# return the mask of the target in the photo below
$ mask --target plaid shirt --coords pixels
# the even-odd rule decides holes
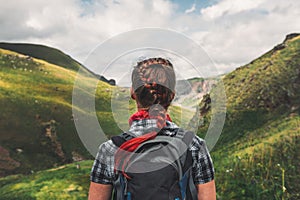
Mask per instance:
[[[210,156],[209,152],[206,146],[205,141],[197,136],[195,136],[190,144],[189,149],[191,151],[193,160],[192,169],[193,179],[195,184],[201,184],[206,183],[214,179],[214,170],[212,160]],[[112,184],[115,179],[114,168],[114,155],[118,148],[117,146],[113,144],[112,140],[110,140],[100,145],[99,150],[94,161],[90,176],[90,180],[93,182],[103,184]],[[144,133],[148,133],[156,127],[156,119],[143,119],[141,120],[133,121],[133,122],[129,130],[128,134],[133,134],[134,138],[140,136]],[[167,121],[167,125],[164,129],[164,133],[171,136],[175,134],[178,127],[177,125],[171,122]]]

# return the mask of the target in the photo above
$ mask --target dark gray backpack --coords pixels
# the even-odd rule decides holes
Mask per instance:
[[[114,200],[197,200],[197,191],[193,182],[192,173],[192,158],[191,151],[187,149],[194,137],[194,133],[180,129],[176,129],[176,134],[173,136],[166,135],[163,130],[159,132],[156,138],[142,143],[130,156],[128,164],[125,170],[126,174],[129,175],[130,179],[125,178],[121,172],[117,172],[117,177],[114,183]],[[124,142],[133,138],[132,136],[126,133],[119,135],[112,138],[113,143],[117,146],[121,146]]]

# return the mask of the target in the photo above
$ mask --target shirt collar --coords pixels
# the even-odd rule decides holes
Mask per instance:
[[[139,119],[141,120],[137,120],[133,121],[128,134],[132,135],[134,137],[138,137],[142,135],[158,129],[156,123],[157,119]],[[171,135],[171,136],[175,134],[177,129],[179,128],[175,123],[168,121],[166,121],[166,126],[162,129],[166,135]]]

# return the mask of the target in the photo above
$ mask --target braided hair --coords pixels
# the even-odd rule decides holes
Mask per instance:
[[[166,112],[174,97],[175,91],[175,85],[176,81],[173,66],[169,60],[161,58],[151,58],[137,63],[132,73],[132,87],[133,91],[137,104],[139,110],[147,111],[149,118],[156,119],[157,127],[160,131],[166,124],[166,120],[167,116]],[[115,169],[121,169],[121,171],[125,177],[130,178],[124,171],[129,159],[129,152],[133,152],[139,145],[148,140],[155,138],[158,133],[157,131],[153,131],[140,136],[129,140],[122,144],[118,150],[115,155]]]
[[[175,74],[173,69],[173,65],[168,60],[160,58],[151,58],[138,63],[138,64],[134,69],[132,73],[132,86],[137,97],[137,101],[140,105],[142,109],[149,109],[149,107],[155,104],[158,104],[162,106],[167,109],[171,102],[174,96],[175,86]]]

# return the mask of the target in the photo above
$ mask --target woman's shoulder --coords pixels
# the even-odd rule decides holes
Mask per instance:
[[[113,155],[116,151],[118,148],[113,142],[110,138],[109,140],[108,140],[100,145],[99,150],[99,152],[104,153],[110,155],[110,154]]]
[[[199,136],[195,134],[191,143],[189,147],[190,150],[200,150],[204,148],[204,149],[208,148],[206,146],[206,144],[205,140],[199,137]]]

